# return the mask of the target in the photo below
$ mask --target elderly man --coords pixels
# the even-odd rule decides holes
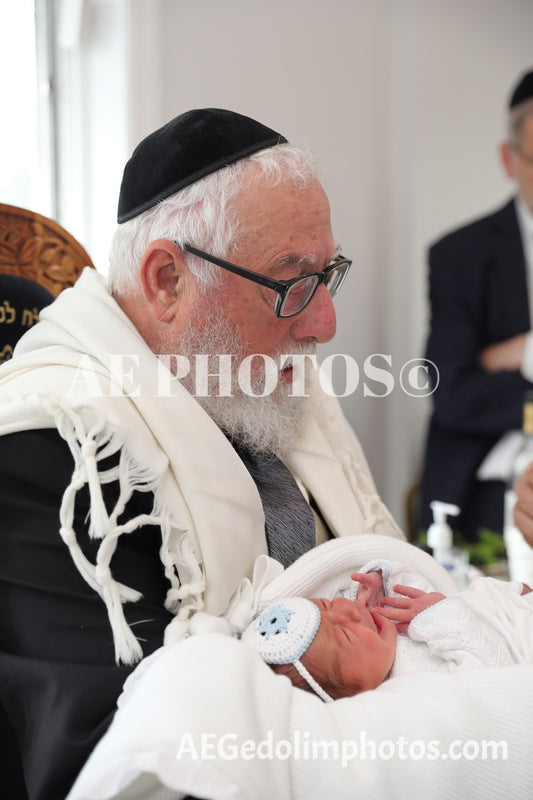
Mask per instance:
[[[93,747],[109,725],[122,684],[136,662],[163,644],[195,632],[198,620],[217,626],[243,577],[251,575],[255,558],[266,552],[286,566],[323,539],[366,531],[402,536],[377,495],[362,452],[330,392],[322,391],[315,366],[315,343],[329,341],[335,333],[334,296],[351,266],[333,239],[328,202],[312,157],[263,124],[227,110],[203,109],[183,113],[140,143],[124,170],[108,283],[90,268],[45,313],[0,374],[0,433],[3,554],[0,576],[0,602],[5,612],[0,647],[3,703],[19,740],[30,799],[57,800],[64,795]]]

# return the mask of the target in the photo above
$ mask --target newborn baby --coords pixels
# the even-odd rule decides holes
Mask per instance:
[[[533,609],[529,588],[517,583],[507,583],[487,578],[478,579],[472,588],[448,598],[437,592],[426,592],[411,586],[395,584],[388,588],[393,594],[385,595],[382,569],[352,574],[356,593],[355,599],[342,598],[326,599],[287,598],[266,608],[243,633],[242,640],[254,648],[276,672],[287,675],[296,686],[315,692],[325,701],[347,697],[379,686],[388,676],[414,670],[441,669],[451,671],[458,668],[499,665],[533,661]]]

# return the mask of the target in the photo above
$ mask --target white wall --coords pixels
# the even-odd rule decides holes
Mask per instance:
[[[422,354],[426,322],[424,251],[429,241],[446,229],[503,201],[510,190],[496,162],[496,145],[503,134],[504,106],[511,85],[522,71],[532,67],[533,2],[527,0],[229,0],[85,0],[86,22],[80,53],[86,65],[84,96],[91,110],[85,155],[89,163],[84,241],[90,252],[100,254],[107,246],[124,156],[143,135],[187,108],[210,106],[229,107],[257,118],[299,143],[310,143],[325,167],[336,236],[355,263],[347,286],[338,300],[339,330],[335,343],[323,348],[323,353],[347,353],[362,367],[366,357],[376,352],[391,355],[395,380],[403,363]],[[407,397],[397,385],[389,397],[364,397],[362,386],[342,403],[361,439],[381,493],[401,523],[405,491],[417,475],[428,401]]]

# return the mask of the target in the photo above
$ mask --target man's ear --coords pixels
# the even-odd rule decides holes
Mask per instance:
[[[501,143],[499,150],[500,150],[500,158],[507,176],[512,179],[515,177],[514,170],[513,156],[513,152],[510,144],[507,140]]]
[[[190,275],[183,252],[172,242],[163,238],[149,243],[143,253],[141,258],[139,274],[141,286],[146,301],[156,319],[162,322],[170,322],[176,315],[180,297],[182,296],[190,279]]]

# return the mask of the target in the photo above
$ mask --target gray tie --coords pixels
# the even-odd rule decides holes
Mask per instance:
[[[256,485],[261,498],[265,517],[265,530],[269,555],[282,563],[285,568],[300,556],[315,546],[316,540],[315,520],[311,509],[290,472],[280,459],[271,454],[256,452],[232,441],[233,446],[248,470]]]

